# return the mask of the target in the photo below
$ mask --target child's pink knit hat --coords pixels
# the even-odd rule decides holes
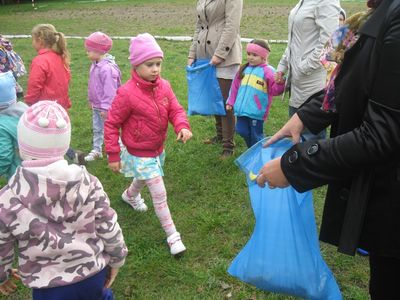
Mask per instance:
[[[148,33],[144,33],[137,36],[131,39],[129,50],[130,54],[129,59],[133,66],[137,66],[150,59],[155,58],[164,58],[163,52],[153,36]]]
[[[22,159],[26,160],[55,158],[64,156],[70,146],[71,130],[70,120],[67,113],[62,106],[53,101],[42,100],[38,102],[27,109],[21,117],[17,127],[17,131],[19,150]]]
[[[85,39],[85,48],[89,51],[97,52],[103,54],[104,54],[110,51],[113,43],[111,38],[107,35],[101,32],[95,32]]]

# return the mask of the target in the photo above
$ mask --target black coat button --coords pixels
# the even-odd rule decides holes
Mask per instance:
[[[347,201],[350,193],[349,189],[343,188],[339,191],[339,199],[345,201]]]
[[[198,40],[198,44],[200,44],[200,40]]]
[[[210,42],[208,39],[207,44],[211,44],[211,40]]]
[[[228,51],[231,49],[228,47],[226,47],[225,50]]]
[[[292,164],[296,161],[298,160],[298,155],[297,151],[294,151],[289,155],[288,160],[290,164]]]
[[[200,19],[200,15],[198,15],[199,20]]]
[[[202,25],[201,27],[202,31],[204,28]]]
[[[318,144],[314,144],[312,145],[308,148],[306,153],[309,155],[313,155],[317,153],[319,150],[319,146]]]

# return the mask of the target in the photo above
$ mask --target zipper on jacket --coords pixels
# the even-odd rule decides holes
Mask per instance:
[[[243,112],[242,111],[243,106],[247,100],[246,95],[248,87],[248,85],[250,78],[252,74],[255,69],[255,67],[250,67],[252,68],[247,80],[244,93],[243,98],[243,100],[240,106],[239,112]]]
[[[155,99],[154,89],[152,89],[152,99],[157,111],[159,123],[160,125],[160,130],[161,128],[161,116],[160,111]]]

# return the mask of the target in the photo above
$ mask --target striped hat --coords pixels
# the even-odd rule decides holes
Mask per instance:
[[[63,157],[67,151],[70,145],[71,133],[71,127],[70,120],[67,113],[62,106],[53,101],[40,101],[28,108],[20,118],[17,129],[18,142],[20,155],[23,160],[44,159]]]

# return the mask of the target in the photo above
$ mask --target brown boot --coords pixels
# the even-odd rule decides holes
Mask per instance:
[[[229,158],[233,156],[234,155],[234,151],[232,150],[230,150],[224,149],[222,152],[221,156],[219,158],[220,160],[224,160]]]
[[[212,144],[210,145],[221,144],[222,142],[222,137],[215,136],[211,138],[209,138],[203,141],[203,144]]]

